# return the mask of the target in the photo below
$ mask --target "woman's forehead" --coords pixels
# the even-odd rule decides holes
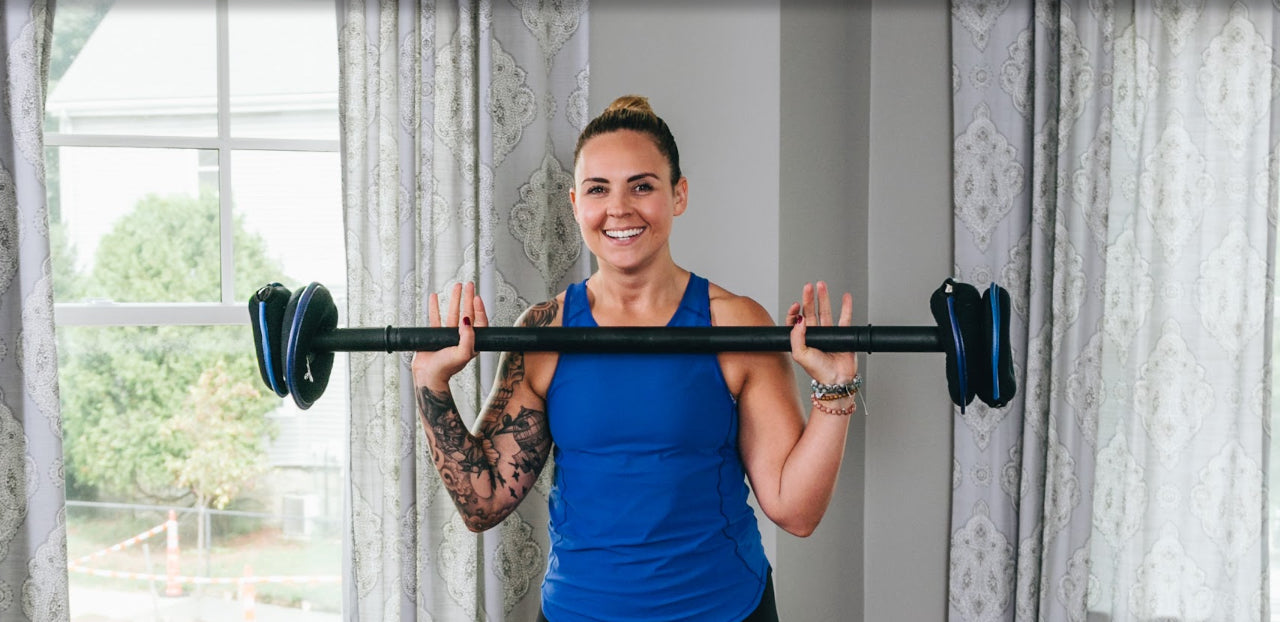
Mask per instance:
[[[583,145],[576,168],[576,176],[580,179],[595,177],[629,176],[638,172],[653,172],[666,177],[668,163],[651,137],[643,133],[630,130],[621,130],[594,136]]]

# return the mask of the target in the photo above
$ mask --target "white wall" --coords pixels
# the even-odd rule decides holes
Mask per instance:
[[[675,132],[690,185],[690,210],[678,220],[672,244],[676,262],[781,314],[805,281],[820,278],[855,293],[855,323],[932,325],[927,296],[951,272],[948,1],[738,0],[724,4],[592,0],[590,17],[591,109],[598,114],[616,95],[645,94]],[[940,354],[881,354],[864,361],[870,416],[855,416],[836,498],[817,534],[802,540],[774,530],[766,534],[783,620],[940,620],[945,618],[951,421]]]

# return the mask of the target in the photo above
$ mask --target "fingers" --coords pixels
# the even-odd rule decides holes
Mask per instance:
[[[802,306],[804,319],[811,325],[818,325],[818,319],[815,308],[814,301],[814,289],[812,283],[806,283],[803,288],[802,293]]]
[[[450,290],[450,298],[444,326],[450,327],[459,325],[460,306],[462,295],[463,287],[462,283],[455,283]]]
[[[820,280],[816,286],[818,302],[819,325],[828,326],[832,325],[832,317],[829,291],[826,283]]]
[[[787,321],[788,325],[793,325],[801,312],[807,323],[811,326],[831,326],[836,325],[847,326],[851,324],[852,318],[852,302],[851,295],[846,292],[843,297],[839,324],[833,321],[829,289],[827,284],[822,280],[815,283],[806,283],[803,288],[801,303],[793,303],[788,313]]]
[[[473,282],[468,281],[463,285],[460,318],[461,324],[468,326],[472,325],[474,314],[474,307],[476,298],[475,291],[475,286]]]
[[[473,326],[488,326],[489,320],[482,298],[476,294],[474,282],[454,283],[450,289],[448,307],[444,320],[443,326],[450,327],[463,325],[469,323]],[[439,295],[433,292],[429,294],[428,303],[428,319],[432,327],[440,327]]]
[[[852,296],[850,292],[845,292],[842,297],[841,309],[839,321],[839,326],[852,326],[853,306]]]
[[[427,352],[416,352],[413,358],[412,367],[416,385],[440,388],[447,387],[449,379],[475,357],[475,326],[488,326],[489,320],[483,301],[476,293],[476,285],[472,282],[451,284],[448,293],[448,300],[442,321],[440,305],[440,294],[433,292],[428,294],[427,313],[430,326],[454,328],[458,331],[458,346]]]
[[[486,310],[482,298],[477,295],[474,299],[473,309],[474,317],[474,326],[487,327],[489,323]]]
[[[834,321],[829,288],[824,281],[804,284],[800,302],[792,303],[788,310],[786,322],[791,327],[790,342],[793,357],[813,378],[843,378],[857,373],[857,356],[851,353],[824,352],[808,347],[805,341],[808,327],[837,326],[851,326],[853,315],[852,295],[847,292],[843,293],[838,317]]]
[[[434,327],[440,327],[440,316],[438,295],[434,292],[430,292],[428,299],[428,314],[429,326]]]
[[[473,319],[475,312],[476,297],[474,283],[469,281],[461,286],[460,320],[458,324],[459,336],[458,348],[469,355],[473,355],[475,337]]]
[[[804,316],[798,314],[799,304],[793,304],[792,309],[797,312],[793,319],[791,312],[788,316],[788,320],[792,328],[789,335],[790,341],[791,351],[793,359],[798,360],[806,355],[809,349],[806,343],[807,327],[807,322],[804,321]]]
[[[786,326],[793,326],[798,322],[801,317],[801,307],[800,303],[792,303],[787,312],[785,323]]]

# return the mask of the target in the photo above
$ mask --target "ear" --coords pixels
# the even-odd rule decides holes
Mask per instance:
[[[575,220],[580,222],[578,207],[576,201],[576,189],[572,187],[569,191],[569,197],[573,211]]]
[[[674,215],[677,216],[681,215],[687,209],[688,189],[688,182],[687,177],[681,177],[674,185],[675,202]]]

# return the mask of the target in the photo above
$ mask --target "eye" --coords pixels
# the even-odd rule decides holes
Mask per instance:
[[[647,182],[641,182],[634,187],[635,192],[644,193],[649,192],[653,190],[653,185]]]
[[[600,185],[594,185],[589,187],[585,190],[585,194],[591,195],[592,194],[602,194],[605,192],[605,188]]]

